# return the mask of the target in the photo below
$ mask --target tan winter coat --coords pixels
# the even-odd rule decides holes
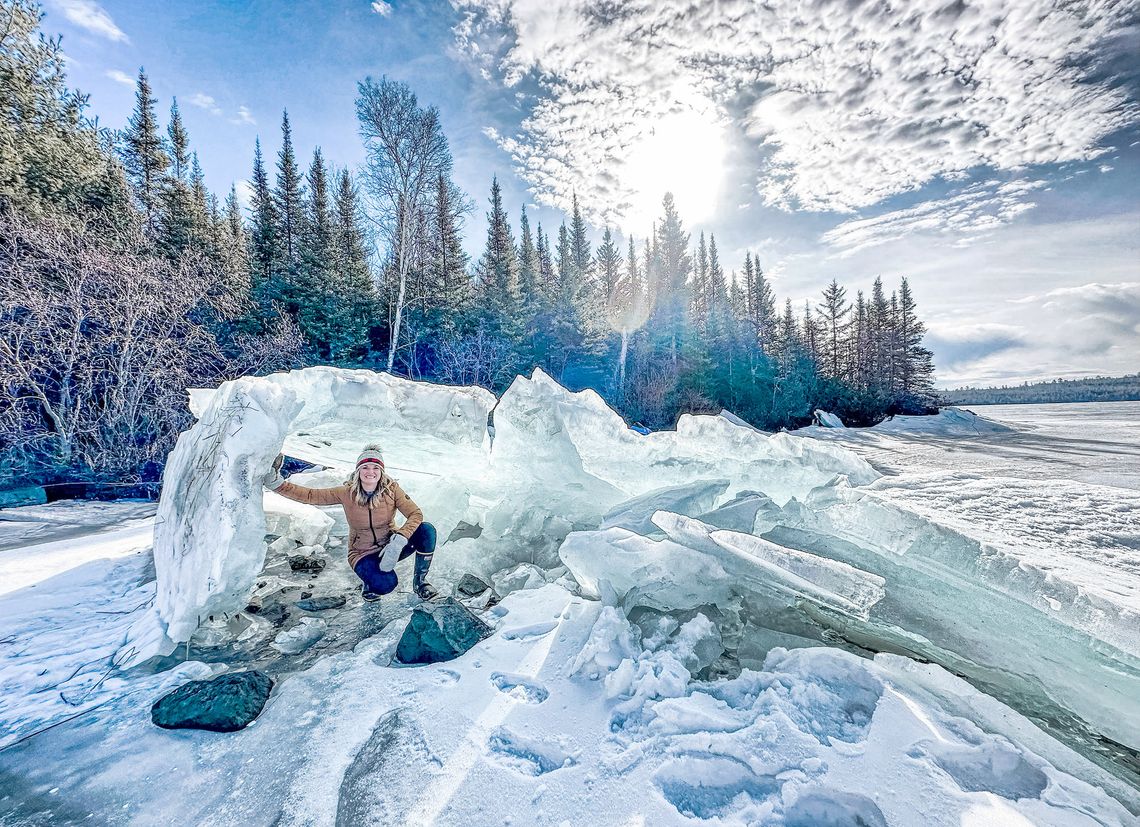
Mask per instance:
[[[372,509],[357,504],[347,484],[331,488],[310,488],[286,481],[276,489],[276,493],[296,501],[317,506],[342,505],[350,529],[348,541],[348,562],[352,568],[364,557],[378,552],[386,545],[392,533],[397,533],[409,539],[423,521],[422,511],[393,479],[385,476],[380,483],[380,491],[375,495],[377,499]],[[397,530],[394,517],[398,510],[406,520]]]

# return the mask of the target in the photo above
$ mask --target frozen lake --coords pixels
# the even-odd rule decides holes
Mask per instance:
[[[1017,405],[962,406],[985,418],[1011,426],[1011,431],[945,434],[897,431],[886,436],[875,429],[839,431],[816,431],[816,436],[843,441],[886,473],[927,468],[939,468],[1032,479],[1059,478],[1140,490],[1140,402],[1109,402]]]
[[[269,379],[245,385],[272,429],[235,421],[195,505],[170,523],[196,529],[182,543],[184,570],[157,583],[146,529],[165,518],[146,504],[64,505],[0,512],[0,640],[0,823],[333,825],[514,823],[599,824],[946,825],[989,824],[1128,825],[1140,811],[1140,646],[1134,621],[1140,612],[1140,405],[981,407],[980,414],[894,420],[880,428],[766,435],[713,416],[684,419],[676,431],[637,436],[594,396],[568,393],[547,379],[521,380],[498,402],[494,451],[479,442],[487,413],[473,400],[401,380],[312,368],[278,381],[313,410],[311,422],[285,415]],[[285,546],[266,557],[261,509],[274,510],[240,475],[267,464],[283,441],[288,453],[336,468],[353,459],[364,432],[393,447],[387,458],[446,537],[432,575],[446,593],[465,571],[486,577],[506,598],[483,616],[497,633],[456,661],[408,669],[390,662],[413,601],[403,587],[379,605],[361,603],[336,527],[310,551],[328,564],[320,575],[292,571],[287,558],[319,511],[274,513]],[[278,681],[262,717],[238,734],[159,730],[149,722],[149,703],[185,680],[255,665]],[[234,584],[239,609],[222,608],[173,654],[134,671],[114,668],[127,643],[150,628],[157,589],[179,613],[198,613],[222,566],[245,556],[253,567]],[[317,614],[298,608],[303,589],[347,598],[344,607]],[[300,653],[277,645],[303,628],[318,632]],[[312,473],[309,485],[336,483],[343,472]],[[216,410],[246,412],[220,393]],[[451,533],[461,521],[480,530]]]

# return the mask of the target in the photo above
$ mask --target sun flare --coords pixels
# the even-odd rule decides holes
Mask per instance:
[[[663,196],[669,191],[690,222],[699,223],[713,216],[723,180],[726,145],[723,125],[713,113],[687,107],[670,113],[655,123],[631,149],[623,175],[625,185],[631,193],[630,205],[623,217],[635,235],[645,234],[653,221],[659,218]]]

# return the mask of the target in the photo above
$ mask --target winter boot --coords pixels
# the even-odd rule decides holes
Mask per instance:
[[[413,592],[422,600],[431,600],[438,597],[438,591],[430,584],[426,582],[426,575],[431,563],[432,554],[421,554],[417,552],[415,556],[414,567]]]
[[[380,600],[382,596],[382,594],[371,591],[366,584],[362,584],[361,589],[363,599],[367,602],[376,602]]]

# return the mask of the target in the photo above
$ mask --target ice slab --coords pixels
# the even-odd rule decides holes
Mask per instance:
[[[1057,707],[1075,713],[1099,732],[1133,749],[1140,748],[1140,709],[1133,700],[1140,695],[1140,633],[1134,608],[1128,601],[1114,600],[1026,562],[1024,548],[981,540],[891,500],[876,491],[835,486],[818,489],[803,502],[791,501],[769,525],[756,527],[768,540],[838,560],[883,577],[887,581],[886,597],[872,609],[867,624],[836,621],[839,634],[855,633],[865,646],[878,650],[901,651],[951,666],[988,687],[996,695],[1024,709]]]
[[[644,605],[666,611],[690,609],[707,604],[728,605],[736,594],[751,593],[763,595],[766,601],[774,594],[786,595],[786,605],[804,599],[856,617],[866,618],[871,607],[884,597],[883,578],[829,558],[782,547],[757,537],[724,530],[715,531],[701,521],[658,510],[652,520],[670,539],[655,541],[621,528],[571,534],[563,544],[559,555],[588,595],[601,597],[611,593],[629,605]]]
[[[866,618],[871,608],[885,596],[883,578],[829,558],[785,547],[746,533],[724,530],[714,530],[702,521],[661,510],[653,515],[653,522],[674,541],[724,560],[727,551],[739,564],[727,567],[742,579],[781,589],[858,617]]]
[[[486,420],[495,398],[483,389],[428,385],[368,371],[311,368],[259,378],[247,377],[190,396],[199,422],[181,435],[167,463],[154,536],[154,554],[158,586],[154,610],[136,624],[121,654],[124,665],[169,652],[175,643],[189,639],[203,618],[230,613],[242,606],[264,561],[266,525],[260,479],[279,451],[348,473],[363,442],[381,440],[393,477],[401,478],[400,464],[413,462],[423,481],[404,486],[414,497],[453,467],[480,467],[486,458]]]
[[[702,481],[654,490],[620,503],[604,515],[599,528],[621,527],[642,534],[648,534],[654,531],[653,513],[661,509],[687,515],[699,514],[711,508],[717,498],[725,492],[731,482],[727,479]]]
[[[549,440],[550,448],[530,440],[529,450],[511,446],[512,460],[521,462],[533,452],[539,461],[557,451],[573,467],[624,492],[626,497],[639,495],[664,486],[684,485],[700,480],[728,478],[734,481],[732,491],[745,488],[763,492],[781,504],[794,496],[805,496],[812,488],[840,476],[855,484],[866,484],[881,476],[869,464],[845,448],[787,434],[769,435],[747,426],[737,425],[720,415],[681,416],[674,431],[659,431],[643,436],[631,431],[624,422],[594,391],[569,392],[540,370],[535,370],[531,378],[518,377],[504,396],[494,414],[497,431],[494,452],[499,453],[504,433],[500,426],[500,412],[515,411],[516,418],[542,422],[542,427],[532,427],[530,432]],[[520,434],[517,426],[506,435],[510,438]]]

